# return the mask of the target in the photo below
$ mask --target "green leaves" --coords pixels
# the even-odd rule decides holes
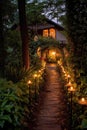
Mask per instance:
[[[39,23],[43,22],[44,18],[43,14],[42,16],[44,6],[44,2],[40,2],[42,3],[34,1],[30,3],[27,3],[27,7],[26,11],[27,13],[28,23],[32,25],[33,24],[34,25],[35,23],[35,25]]]
[[[15,85],[11,82],[7,81],[3,79],[0,79],[0,127],[2,128],[6,127],[5,125],[9,123],[9,125],[13,126],[15,127],[20,125],[22,123],[20,122],[23,117],[22,114],[24,110],[23,109],[21,106],[20,98],[22,97],[18,97],[17,93],[16,92],[16,85]]]
[[[87,47],[87,40],[86,36],[87,28],[87,18],[86,16],[87,12],[86,14],[87,10],[87,2],[84,0],[80,0],[77,2],[74,0],[71,2],[68,0],[66,0],[67,17],[67,25],[68,35],[71,40],[71,42],[69,39],[70,44],[69,42],[70,46],[74,49],[74,58],[76,57],[78,60],[78,62],[75,62],[78,69],[79,67],[81,70],[81,68],[85,71],[86,71],[86,67],[84,66],[87,66],[87,57],[84,55],[87,55],[87,52],[85,48]],[[72,45],[73,42],[73,47]],[[84,7],[84,11],[83,9]]]
[[[26,117],[28,120],[32,118],[32,113],[34,112],[33,108],[34,109],[36,101],[35,96],[35,84],[36,86],[36,94],[37,98],[38,98],[40,90],[42,89],[44,82],[43,70],[42,72],[36,71],[36,68],[31,68],[28,73],[28,77],[25,76],[25,78],[19,82],[15,83],[15,85],[12,81],[8,81],[5,79],[0,79],[0,128],[1,128],[5,129],[3,128],[9,129],[10,126],[12,130],[13,129],[18,129],[20,130],[21,128],[21,124],[23,128],[24,125],[23,122],[24,121]],[[30,89],[31,93],[30,95],[29,94],[29,90],[27,82],[29,79],[32,80],[31,91]],[[35,73],[39,74],[39,78],[38,76],[36,81],[35,82],[34,75]],[[29,96],[30,96],[31,99],[32,100],[29,100]]]
[[[83,119],[81,125],[81,127],[82,129],[87,128],[87,119]]]

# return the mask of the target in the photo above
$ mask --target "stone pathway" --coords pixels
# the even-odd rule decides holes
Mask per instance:
[[[46,69],[48,77],[47,78],[47,82],[46,87],[43,93],[44,96],[39,108],[39,112],[36,120],[36,124],[33,129],[34,130],[69,130],[68,128],[69,124],[68,113],[67,104],[65,96],[65,91],[64,93],[63,86],[61,84],[60,78],[58,72],[56,70],[56,65],[54,64],[51,64],[47,65]]]

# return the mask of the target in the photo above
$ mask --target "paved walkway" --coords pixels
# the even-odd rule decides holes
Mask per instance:
[[[57,71],[56,70],[56,65],[54,64],[51,64],[47,65],[46,69],[48,77],[47,80],[47,84],[45,89],[43,93],[44,97],[41,103],[39,108],[39,112],[36,120],[36,124],[33,129],[34,130],[68,130],[68,119],[69,121],[68,117],[66,101],[65,94],[63,88],[63,86],[61,84],[60,77]]]

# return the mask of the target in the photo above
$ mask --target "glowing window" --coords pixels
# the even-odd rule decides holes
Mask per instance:
[[[49,31],[49,36],[53,38],[55,38],[55,29],[51,28]]]
[[[46,29],[47,30],[43,30],[43,36],[48,37],[48,30]]]

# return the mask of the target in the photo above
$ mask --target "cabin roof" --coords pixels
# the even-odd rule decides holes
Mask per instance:
[[[63,31],[64,29],[64,27],[63,27],[57,23],[49,19],[46,19],[46,20],[48,23],[53,25],[59,29],[59,30]]]
[[[40,23],[36,25],[32,25],[28,25],[28,29],[35,30],[36,30],[36,26],[37,26],[37,29],[40,30],[51,28],[55,28],[59,30],[59,31],[63,31],[64,29],[64,27],[63,27],[57,23],[53,21],[50,19],[46,18],[44,23],[44,20],[43,23]],[[19,27],[20,25],[19,24],[15,24],[10,28],[13,30]]]
[[[55,22],[51,20],[46,18],[44,23],[44,20],[43,23],[41,23],[34,25],[29,25],[28,28],[31,29],[35,30],[37,28],[39,30],[51,28],[55,28],[59,30],[59,31],[63,31],[64,29],[62,26]]]

